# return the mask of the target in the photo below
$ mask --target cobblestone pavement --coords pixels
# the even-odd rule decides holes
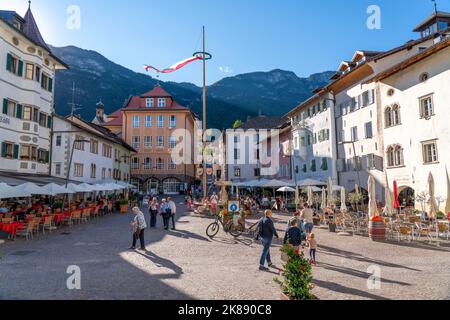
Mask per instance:
[[[191,214],[181,214],[178,218],[178,231],[161,231],[161,220],[158,229],[146,231],[147,253],[127,251],[131,241],[130,221],[133,215],[114,215],[98,219],[86,224],[62,229],[29,242],[19,240],[0,245],[0,299],[194,299],[267,300],[280,298],[280,290],[273,280],[277,275],[277,269],[267,273],[258,272],[258,263],[261,247],[247,238],[236,240],[222,232],[213,240],[207,239],[205,229],[213,220]],[[314,271],[316,289],[314,293],[321,299],[444,299],[450,295],[450,248],[443,244],[440,248],[423,244],[418,247],[402,244],[376,244],[363,237],[341,237],[324,229],[315,229],[320,248],[318,253],[319,265]],[[67,290],[66,283],[68,277],[67,268],[72,265],[81,267],[81,290]],[[369,290],[367,286],[368,268],[374,265],[380,267],[382,280],[381,289]],[[288,216],[276,215],[276,222],[281,234]],[[281,267],[279,247],[274,247],[272,253],[276,264]]]

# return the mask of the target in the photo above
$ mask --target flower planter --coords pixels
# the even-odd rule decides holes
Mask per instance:
[[[120,212],[121,214],[125,214],[128,213],[128,205],[124,204],[126,205],[120,205]]]
[[[320,222],[321,222],[320,218],[313,218],[313,222],[314,226],[318,226],[316,227],[320,226]]]
[[[381,242],[387,241],[386,240],[386,227],[384,222],[380,221],[370,221],[368,226],[369,232],[369,236],[372,241]]]
[[[328,227],[330,232],[332,233],[336,233],[336,224],[334,223],[329,223]]]

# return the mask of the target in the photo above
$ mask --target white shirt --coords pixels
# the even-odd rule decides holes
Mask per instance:
[[[168,204],[168,205],[171,210],[172,214],[176,214],[176,204],[172,201],[171,200]]]
[[[140,230],[146,229],[147,227],[147,226],[144,215],[142,212],[140,212],[135,216],[134,221],[135,225],[136,223],[136,228],[138,228]]]
[[[302,211],[301,217],[304,219],[305,223],[312,224],[313,224],[314,220],[313,222],[314,213],[312,209],[307,208]]]

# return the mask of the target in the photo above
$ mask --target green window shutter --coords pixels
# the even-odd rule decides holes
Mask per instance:
[[[33,108],[33,121],[37,123],[38,123],[38,119],[39,111],[37,109]]]
[[[48,89],[49,92],[52,92],[53,90],[53,79],[51,78],[49,78]]]
[[[21,77],[22,77],[23,73],[23,67],[24,65],[22,60],[19,60],[18,63],[18,76]]]
[[[14,145],[14,159],[18,159],[19,157],[19,145],[15,144],[17,145]]]
[[[52,117],[50,116],[48,116],[47,121],[47,128],[52,128]]]
[[[1,155],[4,159],[6,156],[6,143],[2,142],[1,151]]]
[[[7,114],[8,112],[8,100],[5,98],[3,101],[3,114]]]
[[[44,88],[44,84],[45,78],[42,74],[41,76],[41,87]]]
[[[50,160],[50,152],[49,151],[45,151],[45,163],[47,163],[48,164]]]
[[[16,107],[16,117],[20,119],[22,119],[23,107],[21,104],[17,104]]]
[[[7,56],[7,62],[6,69],[11,72],[12,72],[12,64],[13,66],[12,60],[13,62],[12,57],[12,55],[8,53]]]

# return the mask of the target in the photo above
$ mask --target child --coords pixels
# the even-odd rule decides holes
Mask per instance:
[[[308,244],[310,254],[311,262],[314,265],[316,265],[316,253],[318,246],[316,239],[315,241],[315,236],[312,232],[308,237],[307,246]]]

